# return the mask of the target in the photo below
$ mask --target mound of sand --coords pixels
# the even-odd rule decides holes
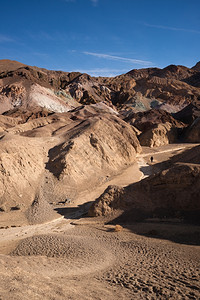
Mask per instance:
[[[25,213],[26,216],[29,223],[30,224],[35,224],[47,222],[53,219],[59,218],[58,217],[59,215],[55,213],[50,205],[44,198],[41,194],[36,195],[36,196],[33,202],[26,212]]]
[[[96,247],[96,245],[92,243],[92,240],[89,241],[84,239],[83,237],[75,236],[76,237],[71,236],[59,235],[38,235],[40,236],[35,236],[27,238],[22,240],[18,245],[9,255],[16,256],[45,256],[50,257],[65,258],[69,260],[74,260],[72,261],[80,260],[85,262],[95,260],[98,258],[96,257],[102,258],[103,254],[101,247]]]

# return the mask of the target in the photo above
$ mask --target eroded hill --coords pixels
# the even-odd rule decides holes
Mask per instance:
[[[64,201],[68,198],[73,199],[82,191],[87,188],[93,189],[99,184],[107,180],[110,176],[118,173],[123,169],[135,161],[137,153],[141,152],[141,147],[132,127],[113,114],[93,106],[89,107],[82,107],[67,113],[53,113],[45,115],[41,112],[42,118],[38,112],[37,118],[31,118],[27,120],[19,117],[16,111],[13,112],[13,116],[1,116],[0,162],[0,187],[1,192],[0,199],[1,215],[13,212],[25,215],[27,222],[34,223],[46,221],[50,218],[55,218],[55,214],[48,214],[46,202],[55,202]],[[39,222],[37,214],[40,214]]]

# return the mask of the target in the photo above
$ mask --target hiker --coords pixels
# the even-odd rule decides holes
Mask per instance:
[[[153,157],[152,155],[150,159],[151,163],[153,162]]]

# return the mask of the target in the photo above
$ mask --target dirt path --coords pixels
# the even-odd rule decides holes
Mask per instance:
[[[141,179],[142,179],[149,176],[149,175],[153,174],[153,170],[152,166],[156,163],[159,163],[169,159],[170,157],[179,153],[185,150],[185,149],[189,149],[193,147],[197,146],[197,144],[169,144],[171,145],[167,145],[156,148],[143,147],[143,153],[139,155],[138,156],[138,163],[139,169],[142,173],[140,180]],[[149,161],[152,156],[153,158],[153,162]]]

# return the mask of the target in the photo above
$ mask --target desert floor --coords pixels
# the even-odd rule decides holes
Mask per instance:
[[[30,226],[15,227],[12,217],[9,227],[0,229],[0,300],[21,299],[100,299],[104,300],[123,299],[200,299],[200,227],[181,223],[177,220],[148,220],[142,223],[136,223],[119,229],[114,225],[108,224],[106,219],[100,218],[89,218],[85,216],[90,203],[102,193],[108,185],[115,184],[124,186],[140,180],[155,171],[154,164],[161,162],[178,153],[190,145],[176,144],[155,149],[143,148],[143,154],[138,156],[138,163],[129,167],[120,174],[92,191],[85,191],[72,203],[67,206],[56,207],[62,215],[58,219],[48,223]],[[154,163],[150,164],[150,155],[154,155]]]

